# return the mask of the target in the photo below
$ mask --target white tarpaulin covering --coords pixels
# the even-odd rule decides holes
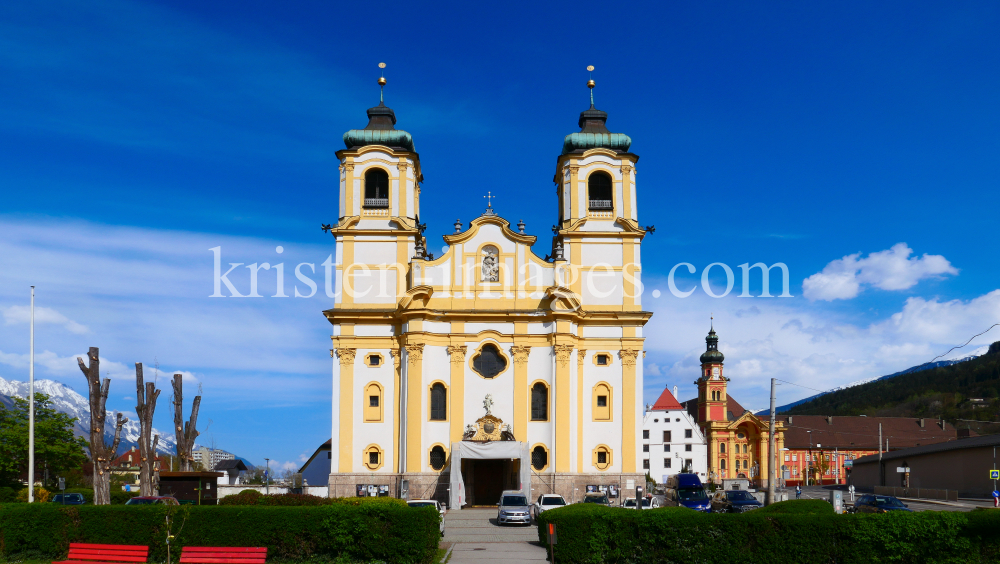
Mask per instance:
[[[529,443],[513,441],[478,442],[462,441],[452,443],[450,479],[450,489],[449,510],[460,510],[462,505],[468,502],[461,470],[463,459],[520,459],[519,479],[521,486],[521,491],[531,500],[530,463]]]

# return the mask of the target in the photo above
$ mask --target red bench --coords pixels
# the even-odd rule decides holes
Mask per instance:
[[[71,543],[67,559],[60,562],[53,562],[53,564],[89,564],[146,563],[148,555],[148,546]]]
[[[265,564],[267,547],[183,547],[180,560],[180,564]]]

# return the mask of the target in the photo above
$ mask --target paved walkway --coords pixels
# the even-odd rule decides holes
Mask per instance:
[[[441,542],[453,544],[450,564],[464,564],[478,562],[544,562],[548,559],[546,549],[537,543],[537,526],[525,526],[513,525],[497,526],[496,521],[497,509],[467,509],[459,511],[448,511],[445,518],[445,534]]]

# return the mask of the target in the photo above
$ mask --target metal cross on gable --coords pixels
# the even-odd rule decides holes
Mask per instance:
[[[491,202],[492,196],[491,191],[488,191],[488,195],[482,197],[489,199],[488,200],[488,207],[493,207],[491,206]]]

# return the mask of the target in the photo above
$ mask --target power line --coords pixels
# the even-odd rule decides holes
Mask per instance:
[[[1000,323],[995,323],[987,329],[976,335],[970,338],[967,342],[962,345],[954,347],[948,351],[934,358],[929,362],[933,362],[942,357],[957,349],[962,348],[969,344],[973,340],[977,337],[982,335],[988,332],[993,328],[1000,325]]]

